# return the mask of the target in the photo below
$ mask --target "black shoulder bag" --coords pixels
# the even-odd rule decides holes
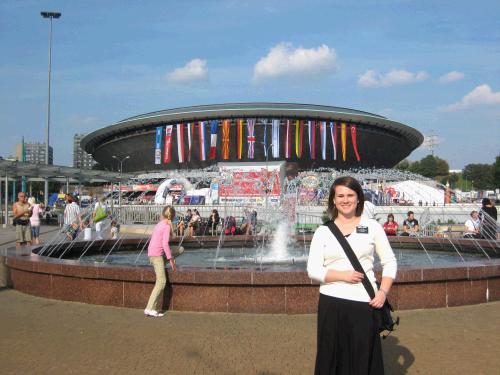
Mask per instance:
[[[330,221],[325,224],[334,235],[344,250],[345,253],[356,272],[363,273],[364,277],[361,282],[372,300],[375,296],[375,292],[365,272],[358,259],[347,240],[333,221]],[[394,320],[391,314],[394,311],[386,296],[385,304],[380,308],[375,310],[375,317],[379,332],[387,331],[391,332],[395,329],[395,325],[399,325],[399,316]],[[382,337],[384,339],[389,335],[386,335]]]

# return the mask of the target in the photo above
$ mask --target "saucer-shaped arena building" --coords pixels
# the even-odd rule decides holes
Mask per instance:
[[[204,105],[164,110],[131,117],[88,134],[81,142],[82,148],[93,156],[96,161],[109,170],[116,169],[117,162],[113,157],[121,158],[130,156],[123,165],[123,172],[142,172],[172,169],[187,169],[202,168],[221,162],[251,162],[280,161],[295,163],[300,171],[322,167],[344,169],[366,167],[392,167],[407,156],[423,142],[423,135],[415,129],[382,116],[358,110],[320,105],[273,103],[240,103],[236,104]]]

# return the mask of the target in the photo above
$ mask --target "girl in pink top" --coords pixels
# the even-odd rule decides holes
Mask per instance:
[[[176,271],[175,261],[172,257],[169,242],[171,235],[173,236],[172,221],[175,217],[175,211],[173,207],[167,205],[162,212],[162,220],[154,227],[151,239],[148,248],[148,255],[150,262],[153,266],[155,271],[156,279],[155,285],[153,289],[146,308],[144,312],[146,316],[156,317],[160,317],[164,315],[158,311],[160,298],[166,285],[166,277],[164,260],[163,255],[164,254],[169,262],[172,270]]]

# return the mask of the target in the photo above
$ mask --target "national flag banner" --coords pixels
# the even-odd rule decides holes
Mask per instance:
[[[321,150],[322,160],[326,160],[326,145],[327,137],[326,138],[327,129],[326,131],[327,125],[325,121],[321,121],[319,124],[320,130],[320,136]]]
[[[316,159],[315,158],[316,150],[316,122],[314,121],[308,121],[308,129],[309,145],[310,155],[312,160]]]
[[[205,161],[206,159],[205,135],[205,133],[206,121],[200,121],[198,124],[198,134],[200,158],[200,161]]]
[[[188,136],[188,160],[190,163],[191,159],[192,148],[194,137],[194,123],[189,123],[187,124]]]
[[[210,131],[211,135],[210,142],[210,146],[209,159],[213,160],[214,159],[216,158],[217,135],[218,131],[218,120],[211,120],[210,125]]]
[[[330,122],[330,131],[333,148],[333,160],[336,160],[337,158],[337,150],[336,146],[337,142],[337,124],[334,122]]]
[[[357,132],[355,124],[350,126],[351,134],[351,139],[352,143],[356,158],[359,163],[360,160],[360,156],[357,147]]]
[[[231,120],[225,120],[223,121],[222,134],[222,159],[224,160],[228,160],[230,155],[229,147],[230,141],[230,130]]]
[[[279,128],[280,126],[280,120],[278,119],[273,119],[272,122],[272,147],[271,145],[272,150],[272,154],[273,158],[279,158],[279,154],[280,136]]]
[[[304,122],[301,120],[296,120],[295,144],[296,155],[299,159],[300,158],[302,157],[303,149],[303,128]]]
[[[179,163],[181,163],[185,162],[184,149],[184,125],[185,124],[181,123],[176,125],[177,133],[177,141],[178,159]]]
[[[161,164],[161,155],[162,137],[163,127],[157,127],[156,130],[155,149],[155,165],[157,165]]]
[[[264,157],[268,158],[267,151],[267,125],[268,121],[267,119],[263,119],[261,120],[264,126],[263,142],[264,152]]]
[[[172,139],[173,125],[167,125],[165,129],[165,139],[164,154],[163,163],[169,163],[171,160],[171,156],[172,152],[171,149]]]
[[[291,146],[292,142],[291,139],[292,135],[291,134],[291,120],[287,119],[286,122],[286,126],[285,145],[285,158],[287,158],[287,159],[291,157]]]
[[[254,119],[247,119],[247,133],[248,153],[248,159],[254,159],[254,155],[255,143],[256,140],[255,135],[255,126],[256,120]]]
[[[342,160],[345,161],[346,161],[346,125],[345,123],[341,123],[341,138],[342,156]]]
[[[240,161],[242,159],[243,145],[243,126],[244,120],[242,119],[237,119],[236,122],[236,130],[237,128],[236,137],[236,151],[237,157]]]

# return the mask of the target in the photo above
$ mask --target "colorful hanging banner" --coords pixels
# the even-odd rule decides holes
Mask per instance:
[[[336,160],[337,158],[337,150],[336,146],[337,142],[337,124],[334,122],[330,122],[330,131],[333,148],[333,160]]]
[[[347,124],[343,123],[341,125],[341,139],[342,155],[342,159],[345,163],[346,159],[346,125]]]
[[[247,119],[247,133],[248,153],[248,158],[250,159],[254,159],[254,155],[255,141],[256,141],[255,136],[255,126],[256,120],[254,119]]]
[[[359,163],[360,160],[360,156],[357,147],[357,133],[355,124],[350,126],[351,134],[351,139],[352,143],[356,158]]]
[[[163,127],[157,127],[156,130],[155,149],[155,165],[161,164],[161,153],[162,139],[162,135]]]
[[[321,121],[319,124],[320,130],[320,136],[321,150],[322,160],[326,160],[326,147],[327,135],[326,137],[327,129],[326,131],[327,125],[325,121]]]
[[[279,158],[280,133],[279,130],[280,125],[280,121],[279,119],[275,119],[273,120],[272,121],[272,147],[271,145],[272,150],[272,154],[273,158]]]
[[[192,161],[191,160],[192,147],[194,138],[194,123],[189,123],[187,124],[188,136],[188,162]]]
[[[268,157],[267,152],[267,125],[268,121],[269,120],[265,119],[260,120],[263,122],[264,128],[263,140],[264,156],[266,158]]]
[[[223,121],[222,134],[222,159],[224,160],[228,160],[230,155],[229,149],[230,139],[229,140],[230,134],[230,130],[231,120],[225,120]]]
[[[296,120],[295,145],[296,156],[299,158],[303,157],[302,156],[303,150],[303,128],[304,122],[301,120]]]
[[[210,125],[210,130],[211,134],[210,145],[209,159],[214,160],[216,157],[217,135],[218,131],[218,121],[216,120],[211,120]]]
[[[165,129],[165,139],[164,154],[163,163],[170,163],[171,159],[172,151],[171,152],[172,139],[173,125],[167,125]]]
[[[205,130],[206,122],[202,121],[198,123],[198,131],[199,135],[198,137],[199,141],[200,161],[205,161],[206,159],[205,137]]]
[[[286,126],[285,145],[285,158],[287,158],[287,159],[291,157],[291,147],[292,143],[291,138],[292,137],[291,132],[291,120],[287,119],[286,122]]]
[[[236,154],[238,159],[240,160],[242,159],[243,145],[243,126],[244,120],[242,119],[237,119],[236,122],[236,126],[237,130],[236,135]]]
[[[178,159],[179,163],[181,163],[185,162],[184,149],[184,125],[185,124],[181,123],[176,125],[177,133],[177,141]]]
[[[309,147],[311,159],[313,160],[315,159],[316,151],[316,122],[314,121],[308,121],[308,131]]]

